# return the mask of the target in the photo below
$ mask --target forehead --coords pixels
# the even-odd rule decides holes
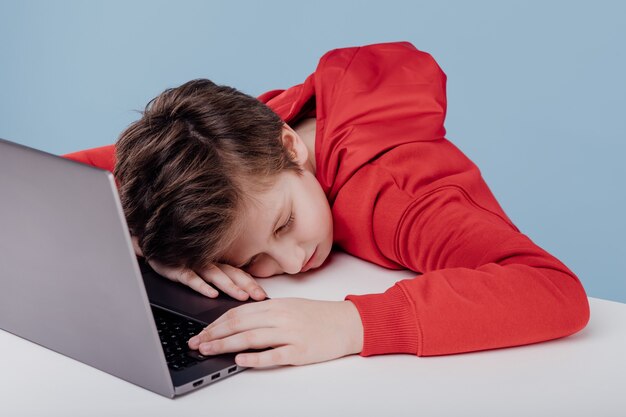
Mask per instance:
[[[283,183],[274,185],[268,192],[260,194],[250,194],[246,196],[246,200],[243,205],[242,211],[240,217],[240,221],[245,225],[241,235],[245,236],[246,230],[255,230],[260,226],[267,228],[272,227],[265,224],[274,220],[277,212],[284,202],[286,193],[285,187]]]

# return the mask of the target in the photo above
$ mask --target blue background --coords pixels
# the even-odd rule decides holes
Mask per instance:
[[[477,164],[503,208],[523,233],[567,265],[579,276],[590,296],[626,302],[625,244],[626,170],[626,100],[625,7],[618,2],[440,1],[383,1],[371,7],[370,2],[317,0],[307,3],[294,1],[235,2],[151,1],[0,1],[0,137],[58,154],[114,143],[122,130],[135,119],[148,101],[163,90],[199,76],[230,85],[252,95],[301,83],[315,68],[320,55],[333,48],[405,40],[433,55],[448,77],[447,136]]]

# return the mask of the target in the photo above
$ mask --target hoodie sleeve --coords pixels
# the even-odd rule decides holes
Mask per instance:
[[[87,149],[62,155],[63,158],[71,159],[73,161],[79,162],[112,172],[115,167],[115,145],[106,145],[95,148]]]
[[[374,228],[379,230],[378,248],[387,258],[414,271],[421,271],[423,275],[400,281],[382,294],[349,295],[344,298],[353,302],[359,311],[364,327],[364,342],[361,356],[391,353],[409,353],[421,356],[441,355],[529,344],[567,336],[584,328],[590,318],[588,300],[579,279],[564,264],[532,242],[503,216],[478,204],[463,188],[453,185],[444,185],[416,198],[408,198],[405,192],[398,188],[388,190],[377,204],[384,206],[374,210]],[[388,212],[399,212],[395,233],[381,234],[382,224],[389,224]]]
[[[446,95],[446,76],[432,56],[406,41],[332,50],[322,58],[316,76],[318,112],[324,125],[318,169],[322,185],[328,184],[336,243],[350,254],[391,269],[405,268],[416,272],[415,278],[400,281],[383,293],[345,296],[358,308],[364,329],[362,356],[392,353],[408,353],[420,356],[440,355],[524,345],[567,336],[585,327],[589,318],[589,305],[584,289],[575,274],[556,258],[535,244],[515,226],[503,211],[480,174],[479,168],[445,137]]]
[[[115,164],[115,145],[112,144],[99,147],[77,151],[72,153],[61,155],[62,157],[106,170],[113,172]]]

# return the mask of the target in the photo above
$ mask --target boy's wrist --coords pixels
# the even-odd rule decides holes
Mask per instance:
[[[349,347],[348,345],[349,354],[359,354],[363,348],[363,341],[364,333],[362,321],[359,313],[354,303],[348,300],[341,301],[345,306],[347,320]]]

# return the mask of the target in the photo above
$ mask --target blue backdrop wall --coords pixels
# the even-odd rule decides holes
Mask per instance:
[[[625,132],[626,108],[626,31],[624,2],[524,1],[384,1],[374,5],[357,1],[199,1],[0,1],[0,137],[57,154],[113,143],[149,100],[164,89],[201,76],[254,95],[300,83],[315,69],[319,56],[332,48],[404,40],[433,55],[448,77],[447,137],[477,163],[496,197],[520,230],[571,268],[579,276],[591,296],[626,302],[626,222],[623,215],[626,204]]]

